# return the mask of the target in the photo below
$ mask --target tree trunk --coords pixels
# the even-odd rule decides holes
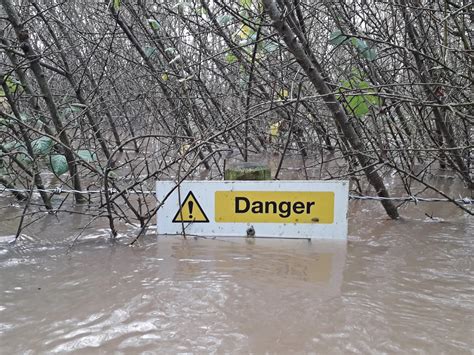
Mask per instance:
[[[300,66],[308,76],[316,90],[322,97],[327,107],[331,113],[336,123],[341,129],[344,135],[350,143],[353,150],[369,182],[375,189],[378,196],[384,198],[390,197],[381,177],[367,155],[364,154],[365,148],[348,119],[343,108],[324,80],[322,74],[318,69],[321,66],[316,61],[315,55],[309,56],[298,38],[294,33],[286,21],[286,17],[282,14],[274,0],[263,0],[265,10],[270,16],[273,22],[273,26],[282,37],[289,50],[293,55]],[[400,218],[396,207],[392,201],[384,199],[381,203],[389,216],[393,219]]]
[[[67,162],[74,189],[78,191],[82,191],[80,179],[75,161],[75,157],[68,137],[61,121],[59,114],[48,85],[47,81],[40,64],[40,57],[30,44],[28,32],[20,21],[16,10],[11,0],[0,0],[6,12],[9,21],[13,27],[21,48],[29,61],[30,67],[35,77],[46,105],[47,106],[57,133],[62,144],[65,149],[65,155]],[[74,193],[76,202],[84,202],[85,198],[79,193]]]

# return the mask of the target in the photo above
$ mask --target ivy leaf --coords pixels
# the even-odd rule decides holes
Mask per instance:
[[[54,144],[53,140],[51,138],[43,136],[31,142],[32,146],[33,152],[36,155],[40,155],[40,156],[44,155],[48,155],[51,151],[52,148]]]
[[[248,86],[248,85],[250,78],[249,73],[246,72],[243,66],[241,66],[240,69],[240,74],[239,85],[242,89],[246,89]]]
[[[14,141],[2,145],[3,149],[8,152],[9,152],[16,149],[20,148],[22,146],[20,142]]]
[[[375,60],[377,56],[375,49],[371,49],[365,40],[354,38],[350,39],[355,48],[356,47],[360,54],[370,61]]]
[[[28,115],[23,113],[20,113],[20,120],[23,122],[30,122],[35,121],[31,118],[32,117]]]
[[[109,179],[115,180],[119,178],[119,177],[117,173],[113,171],[109,171],[108,175],[107,175]]]
[[[79,103],[71,103],[64,109],[63,114],[66,116],[68,116],[72,114],[81,112],[88,107],[87,106]]]
[[[115,11],[118,11],[120,9],[121,5],[121,0],[114,0],[113,6],[114,6]]]
[[[282,89],[277,93],[277,97],[280,99],[286,99],[289,95],[289,94],[288,90],[284,89]]]
[[[205,8],[203,7],[197,7],[195,11],[197,15],[201,15],[202,16],[207,15],[207,12]]]
[[[375,60],[377,57],[377,53],[375,49],[370,47],[365,40],[354,37],[348,36],[342,34],[341,30],[336,30],[330,34],[329,42],[333,45],[336,46],[350,42],[357,50],[362,56],[371,61]]]
[[[151,58],[156,52],[156,48],[154,47],[147,47],[144,49],[145,55],[149,58]]]
[[[246,9],[250,9],[252,5],[252,0],[240,0],[240,5]]]
[[[223,15],[218,18],[218,20],[217,20],[220,25],[225,25],[231,21],[232,19],[232,17],[231,16],[226,14],[227,15]]]
[[[253,32],[248,38],[248,40],[252,43],[256,41],[257,39],[257,34],[256,32],[252,30]]]
[[[68,166],[66,158],[64,155],[51,155],[50,158],[50,167],[54,174],[58,176],[63,174],[67,172],[68,170]]]
[[[20,145],[15,148],[15,149],[18,153],[16,155],[16,159],[21,163],[24,165],[29,165],[32,163],[32,159],[30,155],[27,152],[27,148],[22,145]]]
[[[237,62],[238,59],[233,53],[229,52],[226,55],[226,60],[229,64],[233,64],[233,63]]]
[[[346,43],[349,39],[349,37],[344,35],[343,35],[341,30],[336,30],[330,34],[329,42],[333,45],[335,46],[340,45]]]
[[[154,19],[149,17],[148,22],[150,26],[153,30],[159,30],[160,26],[158,22]]]
[[[24,153],[21,153],[16,156],[17,160],[23,164],[24,165],[28,165],[32,164],[32,160],[30,156],[28,154]]]
[[[274,42],[270,41],[265,41],[264,45],[263,46],[263,50],[267,53],[271,53],[277,50],[279,45]]]
[[[357,117],[362,117],[366,115],[369,111],[369,108],[363,97],[359,95],[347,95],[346,98],[345,107]]]
[[[97,161],[97,155],[89,150],[78,150],[77,153],[81,159],[82,159],[87,162],[93,162]]]
[[[280,126],[282,125],[283,121],[281,120],[270,125],[269,133],[270,137],[277,138],[280,134]]]
[[[360,52],[364,51],[368,49],[368,47],[367,43],[363,40],[354,37],[350,39],[352,40],[351,41],[354,47],[356,47]]]
[[[252,36],[255,32],[253,29],[246,25],[243,25],[240,30],[239,29],[238,36],[242,39],[247,39]]]
[[[377,53],[375,49],[369,48],[368,50],[362,53],[363,56],[370,61],[372,61],[376,59],[377,57]]]
[[[22,88],[21,83],[17,80],[8,75],[5,75],[3,78],[8,88],[8,91],[12,94],[16,93],[19,88]],[[6,96],[4,91],[3,88],[0,87],[0,97],[4,97]]]
[[[342,82],[341,85],[344,87],[340,89],[341,95],[338,95],[338,99],[342,101],[343,106],[356,117],[364,117],[369,111],[371,106],[381,106],[381,101],[379,97],[375,95],[375,92],[366,81],[362,80],[362,75],[358,72],[356,70],[350,80]],[[357,93],[357,91],[361,91],[361,93]],[[345,94],[344,93],[349,91],[349,93]]]

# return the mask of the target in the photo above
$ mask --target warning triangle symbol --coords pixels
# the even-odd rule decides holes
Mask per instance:
[[[187,222],[198,223],[208,223],[209,221],[204,211],[197,200],[191,190],[187,195],[180,208],[176,214],[172,222],[175,223]]]

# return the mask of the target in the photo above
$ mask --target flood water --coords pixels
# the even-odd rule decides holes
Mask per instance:
[[[472,354],[474,347],[474,280],[473,263],[474,219],[453,205],[442,203],[412,204],[401,209],[403,219],[399,221],[388,220],[377,202],[350,202],[349,242],[310,242],[303,240],[189,239],[156,237],[151,230],[135,247],[128,246],[132,233],[123,232],[117,242],[109,241],[106,230],[99,226],[87,229],[71,249],[72,241],[88,219],[80,215],[47,216],[31,228],[27,228],[15,246],[10,244],[18,221],[10,218],[21,213],[21,208],[8,205],[14,201],[2,195],[0,239],[0,354],[57,353],[71,352],[78,353],[271,353],[372,354],[389,353]]]

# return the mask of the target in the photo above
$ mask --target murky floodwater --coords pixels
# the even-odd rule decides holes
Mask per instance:
[[[108,241],[106,231],[97,227],[88,229],[68,253],[72,240],[87,220],[86,216],[76,215],[48,216],[24,234],[16,246],[8,245],[17,222],[8,219],[22,210],[13,207],[2,208],[3,221],[0,230],[0,354],[74,352],[81,353],[137,353],[141,352],[162,353],[192,352],[275,353],[313,352],[320,353],[387,353],[472,354],[474,347],[474,278],[473,265],[474,219],[451,205],[441,203],[412,205],[401,210],[405,218],[400,221],[388,221],[377,202],[352,202],[348,243],[267,240],[207,239],[158,238],[150,233],[134,247],[126,246],[130,239],[124,234],[115,244]],[[425,213],[437,218],[428,218]]]

